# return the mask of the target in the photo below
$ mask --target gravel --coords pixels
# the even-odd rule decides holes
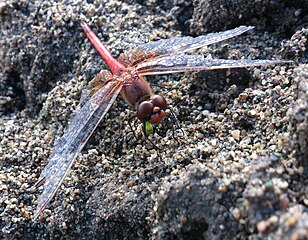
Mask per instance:
[[[74,0],[66,1],[11,1],[0,1],[0,222],[0,239],[247,239],[306,239],[308,230],[307,161],[307,13],[303,1],[260,1],[257,5],[242,1],[235,5],[222,1],[91,1]],[[135,140],[127,121],[135,112],[119,97],[80,154],[56,195],[36,223],[31,220],[39,193],[26,191],[36,182],[47,161],[53,144],[64,132],[71,114],[78,105],[82,90],[99,71],[108,68],[86,38],[79,24],[85,20],[114,56],[144,42],[184,35],[195,35],[224,30],[241,25],[256,24],[256,29],[242,36],[202,49],[198,53],[221,58],[283,59],[294,60],[294,64],[233,70],[225,70],[147,77],[154,92],[164,95],[177,116],[186,136],[177,130],[175,140],[172,136],[171,123],[163,122],[152,139],[161,150],[156,151],[145,141]]]

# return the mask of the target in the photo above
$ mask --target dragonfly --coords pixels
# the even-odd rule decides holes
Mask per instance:
[[[108,66],[110,70],[103,70],[95,76],[92,82],[93,88],[90,92],[88,99],[83,105],[78,107],[64,134],[55,144],[49,157],[47,166],[43,169],[37,182],[31,189],[37,190],[39,186],[43,185],[43,191],[38,199],[37,208],[33,215],[33,222],[38,217],[52,199],[68,173],[74,161],[82,150],[96,128],[117,98],[121,94],[128,103],[136,108],[136,115],[143,125],[144,134],[147,136],[153,134],[153,126],[163,120],[166,116],[166,110],[168,106],[166,99],[162,96],[153,94],[151,89],[144,76],[196,71],[222,69],[251,67],[265,65],[281,64],[288,61],[278,60],[253,60],[247,59],[239,60],[217,59],[208,56],[188,54],[188,52],[237,36],[253,29],[253,26],[241,26],[230,30],[208,34],[196,37],[178,37],[146,43],[121,54],[116,60],[86,23],[82,22],[81,26],[87,37]]]

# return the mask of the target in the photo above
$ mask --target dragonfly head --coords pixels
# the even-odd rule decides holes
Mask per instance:
[[[153,124],[159,122],[166,116],[166,112],[165,111],[167,107],[167,103],[164,97],[163,97],[159,95],[155,95],[148,101],[143,101],[138,105],[137,110],[137,116],[140,121],[145,122],[149,121],[148,122]]]

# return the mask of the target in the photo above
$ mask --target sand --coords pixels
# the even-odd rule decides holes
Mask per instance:
[[[255,3],[243,0],[232,3],[228,1],[102,1],[0,1],[0,200],[0,239],[293,239],[306,239],[308,230],[307,165],[307,104],[308,80],[307,51],[308,21],[304,1],[259,1]],[[35,223],[31,220],[40,192],[26,191],[35,183],[46,164],[54,142],[65,132],[71,114],[77,107],[82,91],[96,74],[107,67],[88,40],[79,25],[80,21],[86,21],[116,58],[121,53],[148,41],[187,35],[194,36],[233,28],[242,25],[254,25],[256,30],[198,51],[200,54],[221,58],[284,59],[295,63],[275,66],[155,76],[147,78],[155,93],[164,95],[177,116],[186,136],[176,131],[177,140],[172,137],[172,124],[167,121],[158,126],[157,133],[151,138],[160,149],[156,150],[142,139],[135,140],[127,121],[136,111],[119,97],[80,154],[53,200]],[[136,124],[140,132],[140,122]]]

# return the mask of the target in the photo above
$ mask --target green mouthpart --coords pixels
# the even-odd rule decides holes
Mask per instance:
[[[144,126],[145,128],[145,135],[148,136],[152,134],[153,134],[154,130],[153,125],[148,121],[146,121]]]

